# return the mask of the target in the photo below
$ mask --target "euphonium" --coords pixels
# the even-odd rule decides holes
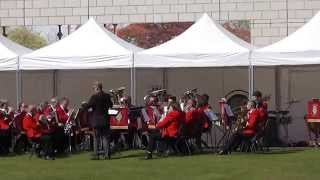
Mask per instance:
[[[247,121],[247,117],[248,109],[247,111],[246,107],[241,106],[241,108],[239,112],[237,113],[236,117],[236,121],[234,126],[233,131],[239,131],[245,128]]]

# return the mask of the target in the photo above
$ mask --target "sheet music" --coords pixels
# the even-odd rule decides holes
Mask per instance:
[[[234,114],[231,109],[231,108],[228,104],[224,104],[225,111],[228,117],[233,117],[234,115]]]
[[[208,117],[210,121],[218,121],[218,118],[214,112],[210,109],[206,110],[208,111],[205,111],[206,116]]]
[[[146,109],[142,109],[141,112],[144,119],[144,122],[149,122],[150,120],[149,116],[147,114]]]
[[[108,112],[109,115],[114,115],[114,116],[118,114],[120,112],[117,110],[113,109],[109,109]]]

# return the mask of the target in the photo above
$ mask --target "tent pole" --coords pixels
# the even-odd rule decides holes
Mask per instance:
[[[167,89],[167,83],[168,85],[167,78],[167,69],[165,68],[163,68],[162,80],[163,82],[162,87],[163,89]]]
[[[133,96],[134,94],[134,104],[137,105],[137,100],[136,95],[137,95],[136,91],[137,93],[136,88],[136,68],[134,64],[134,70],[133,74],[134,78],[133,77],[134,81],[134,85],[133,83],[134,89],[133,87],[134,92]]]
[[[279,111],[280,111],[281,107],[281,82],[280,84],[281,80],[280,71],[280,67],[276,66],[278,67],[275,67],[275,98],[276,110]]]
[[[18,56],[17,66],[16,73],[16,105],[17,109],[19,107],[20,99],[20,83],[19,78],[20,80],[19,76],[20,66],[19,68],[20,60],[20,56]]]
[[[90,0],[87,0],[88,5],[87,6],[87,17],[89,21],[90,18]]]
[[[249,57],[249,66],[248,71],[249,77],[248,75],[249,81],[249,100],[252,96],[253,90],[253,79],[252,75],[253,77],[253,73],[252,58],[252,49],[250,49],[249,55],[248,59]]]
[[[251,94],[251,67],[249,64],[248,71],[248,97],[250,100]]]
[[[255,78],[254,74],[255,68],[252,64],[251,69],[251,94],[252,92],[251,97],[255,89]]]
[[[133,104],[135,105],[135,101],[134,88],[134,52],[132,55],[132,65],[130,69],[130,95],[132,99]]]
[[[57,95],[57,70],[53,70],[53,97],[56,97]]]

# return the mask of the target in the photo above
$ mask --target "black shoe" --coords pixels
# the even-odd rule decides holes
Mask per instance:
[[[152,159],[152,153],[148,152],[147,152],[145,157],[145,161],[146,160]]]
[[[91,160],[99,160],[99,156],[97,155],[95,155],[91,157]]]
[[[110,160],[111,159],[111,155],[109,154],[105,155],[102,155],[102,159],[105,160]]]
[[[227,151],[223,150],[219,152],[218,155],[228,155],[230,153]]]
[[[50,156],[47,156],[43,159],[48,160],[55,160],[55,158]]]

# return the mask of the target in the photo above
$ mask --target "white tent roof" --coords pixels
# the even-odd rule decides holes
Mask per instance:
[[[18,55],[21,55],[32,52],[32,50],[24,47],[4,37],[0,35],[0,71],[15,70],[17,69]]]
[[[210,18],[206,13],[199,20],[188,29],[180,35],[169,41],[156,47],[141,52],[136,55],[135,67],[197,67],[220,66],[248,66],[248,53],[251,45],[232,34]]]
[[[320,64],[320,12],[319,12],[306,24],[295,32],[289,36],[273,44],[257,50],[253,54],[253,64],[258,66],[281,65],[297,65],[316,64]]]
[[[53,44],[40,49],[22,57],[20,68],[24,70],[62,69],[91,69],[114,68],[128,68],[132,66],[132,62],[133,52],[141,50],[139,48],[130,44],[117,37],[97,24],[95,20],[92,17],[90,20],[69,36]]]

